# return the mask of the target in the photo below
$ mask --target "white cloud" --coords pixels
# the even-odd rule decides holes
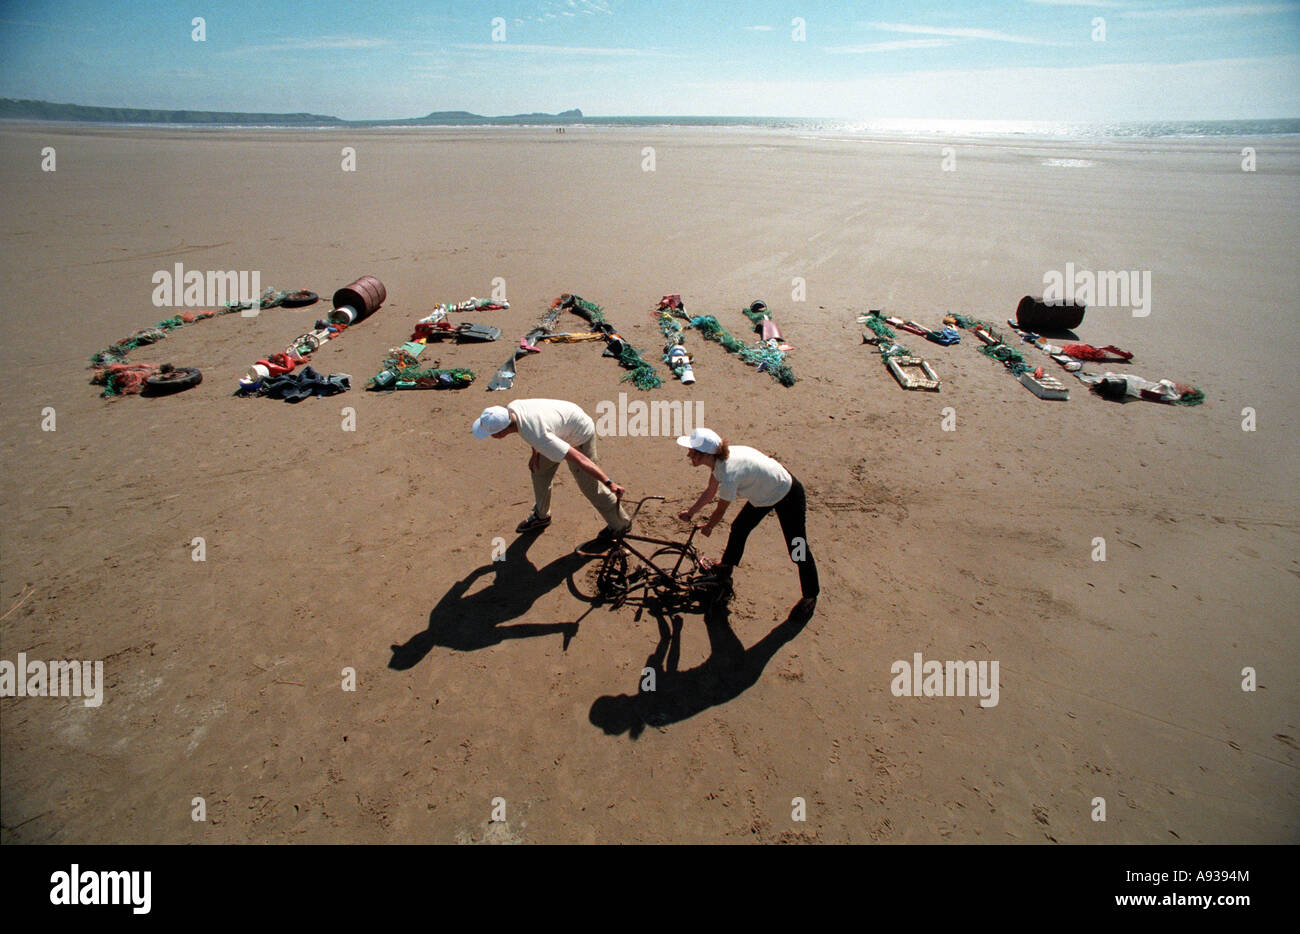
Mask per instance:
[[[574,17],[578,15],[614,15],[607,0],[547,0],[541,6],[539,14],[528,18],[532,21],[541,23],[561,17]]]
[[[493,43],[463,44],[454,47],[461,50],[478,51],[531,53],[558,55],[634,56],[644,55],[649,56],[667,57],[672,54],[649,49],[552,46],[548,45],[501,42]]]
[[[1109,8],[1118,8],[1124,5],[1116,0],[1026,0],[1026,2],[1042,5],[1057,6],[1075,6]]]
[[[1019,36],[989,29],[961,27],[940,27],[911,24],[871,22],[864,24],[871,28],[887,32],[956,38],[995,41],[1033,45],[1059,45],[1060,43],[1024,36]]]
[[[1300,11],[1300,3],[1277,3],[1169,8],[1126,11],[1120,15],[1126,18],[1186,18],[1206,16],[1259,16]]]
[[[281,54],[293,52],[338,49],[359,49],[380,48],[389,44],[386,40],[362,37],[323,36],[307,38],[292,38],[284,39],[268,44],[244,47],[233,50],[233,54]]]
[[[864,54],[915,49],[944,47],[954,45],[956,40],[948,38],[920,38],[922,39],[893,40],[853,46],[829,46],[822,50],[829,54]]]

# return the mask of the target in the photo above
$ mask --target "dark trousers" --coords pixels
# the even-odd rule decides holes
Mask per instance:
[[[749,534],[768,513],[775,509],[787,546],[787,552],[798,567],[802,597],[817,597],[820,589],[817,569],[806,539],[806,499],[804,489],[797,479],[792,478],[791,490],[775,506],[757,507],[747,501],[731,525],[730,536],[720,563],[730,566],[739,565]]]

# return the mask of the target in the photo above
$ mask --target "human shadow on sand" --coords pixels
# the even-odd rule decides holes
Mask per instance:
[[[505,640],[563,633],[565,649],[577,629],[577,623],[534,623],[504,624],[523,615],[541,595],[557,587],[589,559],[573,553],[562,556],[539,570],[527,556],[528,549],[537,538],[537,532],[518,536],[507,548],[502,559],[476,568],[468,576],[452,585],[431,611],[427,628],[413,636],[405,644],[392,646],[391,670],[407,670],[419,663],[435,645],[462,651],[473,651],[497,644]],[[478,579],[489,573],[495,576],[489,585],[471,594],[465,595]]]
[[[697,667],[681,672],[677,670],[680,634],[683,623],[681,615],[672,616],[671,625],[660,616],[660,641],[644,665],[654,673],[655,690],[640,690],[635,695],[603,695],[592,704],[589,721],[609,735],[629,734],[630,739],[637,739],[647,726],[659,727],[687,719],[710,707],[727,703],[756,683],[767,664],[781,647],[796,637],[807,624],[810,615],[793,613],[747,650],[731,629],[728,609],[722,605],[707,613],[704,620],[710,644],[710,656]],[[639,686],[644,683],[643,674],[638,674]]]

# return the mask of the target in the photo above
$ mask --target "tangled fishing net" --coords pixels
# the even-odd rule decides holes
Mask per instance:
[[[396,371],[396,388],[441,389],[458,389],[468,387],[475,379],[474,371],[464,368],[455,368],[447,369],[410,367]]]
[[[706,315],[693,318],[689,321],[689,326],[698,330],[706,339],[719,343],[725,350],[736,355],[743,361],[758,368],[760,372],[768,372],[783,386],[792,386],[796,380],[792,370],[784,363],[785,355],[782,351],[762,344],[753,348],[734,337],[714,316]]]
[[[890,357],[897,356],[909,357],[913,355],[909,350],[896,342],[895,332],[879,317],[875,315],[869,315],[864,322],[869,329],[879,338],[877,344],[882,360],[886,360]]]

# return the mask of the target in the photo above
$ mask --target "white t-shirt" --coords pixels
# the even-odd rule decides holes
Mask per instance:
[[[792,488],[792,477],[779,462],[751,447],[732,445],[727,460],[717,460],[712,473],[719,483],[718,498],[731,502],[744,498],[758,508],[776,505]]]
[[[516,416],[520,436],[544,457],[555,462],[563,461],[571,446],[583,445],[594,438],[595,426],[591,418],[577,405],[567,401],[544,399],[526,399],[511,402],[505,407]]]

